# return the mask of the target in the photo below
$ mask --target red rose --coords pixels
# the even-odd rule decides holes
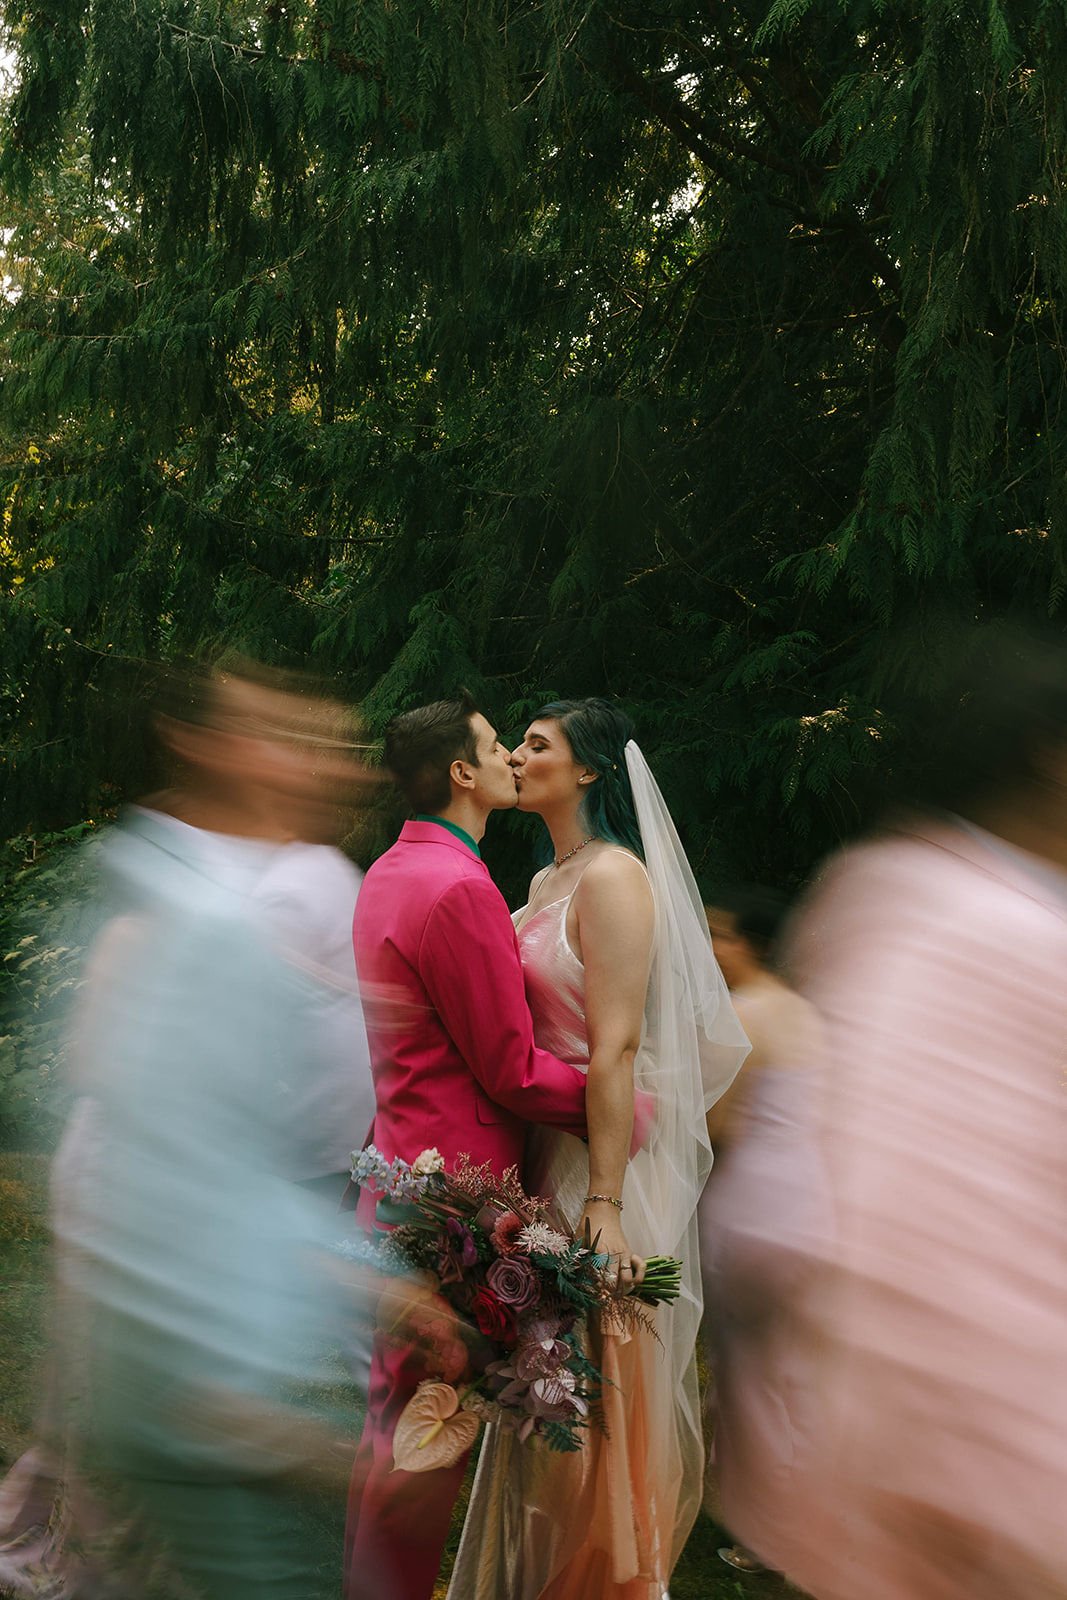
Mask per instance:
[[[517,1340],[517,1329],[514,1317],[509,1308],[503,1305],[492,1289],[487,1286],[479,1287],[473,1297],[471,1308],[477,1326],[485,1337],[510,1346]]]

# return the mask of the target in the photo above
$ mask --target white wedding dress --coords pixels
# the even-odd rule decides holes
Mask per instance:
[[[589,1428],[581,1451],[563,1455],[490,1424],[486,1429],[448,1600],[660,1600],[701,1504],[703,1452],[695,1350],[702,1305],[696,1220],[697,1202],[712,1161],[704,1113],[730,1083],[749,1049],[715,964],[697,891],[658,789],[635,744],[626,749],[656,910],[656,932],[642,1043],[635,1064],[635,1086],[655,1095],[656,1119],[646,1145],[629,1163],[623,1192],[627,1242],[638,1255],[675,1255],[683,1261],[682,1293],[676,1303],[650,1312],[656,1333],[603,1326],[593,1331],[592,1357],[607,1379],[602,1399],[606,1431]],[[569,897],[515,918],[536,1042],[584,1070],[589,1059],[583,966],[566,939]],[[583,1142],[564,1132],[536,1127],[531,1134],[526,1187],[551,1198],[572,1228],[581,1216],[588,1184],[588,1154]]]

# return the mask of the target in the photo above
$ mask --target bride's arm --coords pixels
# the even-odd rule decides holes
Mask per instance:
[[[634,1099],[633,1067],[641,1036],[650,966],[654,921],[653,901],[646,874],[639,863],[621,852],[606,852],[585,871],[574,899],[585,975],[585,999],[590,1054],[586,1103],[589,1141],[589,1194],[621,1199],[633,1127]],[[592,1233],[601,1235],[600,1248],[617,1260],[621,1288],[628,1289],[643,1276],[644,1262],[631,1254],[625,1238],[625,1216],[607,1198],[587,1202],[581,1224],[588,1219]]]

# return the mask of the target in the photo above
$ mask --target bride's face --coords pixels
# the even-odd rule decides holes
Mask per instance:
[[[577,808],[588,785],[594,777],[589,768],[576,762],[569,743],[559,723],[546,719],[533,722],[526,731],[522,743],[511,753],[520,810],[542,814],[548,811],[556,811],[569,804]]]

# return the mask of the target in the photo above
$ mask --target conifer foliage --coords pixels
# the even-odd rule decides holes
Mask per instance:
[[[1060,3],[878,5],[866,0],[225,0],[49,0],[48,7],[3,6],[15,67],[0,161],[8,290],[0,334],[0,696],[6,745],[5,832],[70,822],[137,768],[125,715],[99,715],[149,660],[217,641],[334,673],[377,725],[397,707],[467,683],[511,731],[548,694],[614,693],[630,705],[705,876],[794,877],[847,828],[908,746],[886,711],[887,684],[938,667],[894,645],[903,618],[956,617],[1058,614],[1063,601],[1067,499],[1062,310],[1067,272],[1067,14]]]

